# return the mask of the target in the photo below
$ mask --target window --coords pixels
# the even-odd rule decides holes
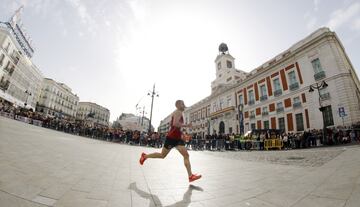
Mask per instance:
[[[228,96],[227,99],[227,106],[225,107],[230,107],[231,105],[231,96]]]
[[[284,117],[280,117],[282,118],[278,118],[279,128],[280,129],[285,130],[285,121]]]
[[[294,71],[289,72],[288,74],[290,85],[295,84],[297,83],[296,76]]]
[[[293,99],[294,103],[302,103],[300,101],[300,97],[296,97]]]
[[[265,85],[261,85],[260,88],[261,96],[266,96],[267,95],[266,86]]]
[[[324,116],[324,120],[326,128],[327,126],[331,126],[334,125],[332,111],[331,106],[327,106],[325,107],[324,108],[324,112],[323,110]]]
[[[267,107],[263,107],[262,110],[262,114],[263,116],[268,115],[268,107],[266,106]]]
[[[264,121],[264,129],[269,129],[269,121],[267,120],[268,121]]]
[[[252,90],[250,90],[249,93],[249,105],[251,105],[255,103],[254,91]]]
[[[3,54],[1,54],[0,59],[0,66],[4,65],[3,64],[3,61],[5,57],[5,55]]]
[[[217,65],[218,69],[221,69],[221,62],[217,62],[219,63]]]
[[[251,123],[251,128],[253,131],[256,127],[255,123]]]
[[[224,105],[224,100],[221,98],[219,101],[220,110],[223,109]]]
[[[226,61],[227,65],[227,68],[232,68],[232,62],[230,61]]]
[[[250,114],[250,118],[255,118],[255,111],[251,111]]]
[[[243,95],[239,95],[239,104],[244,104],[243,99]]]
[[[317,58],[311,61],[314,72],[316,74],[323,71],[322,67],[321,66],[319,58]]]
[[[298,113],[300,114],[296,114],[296,119],[297,131],[304,131],[303,117],[302,113]]]
[[[293,106],[294,108],[302,106],[301,105],[300,97],[294,97],[293,102]]]
[[[273,80],[273,83],[275,91],[280,90],[281,90],[281,88],[279,78],[277,78]]]
[[[279,112],[283,112],[284,110],[283,106],[283,102],[279,102],[278,101],[276,110],[279,114]]]

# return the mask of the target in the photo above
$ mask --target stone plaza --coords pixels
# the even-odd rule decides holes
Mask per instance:
[[[159,151],[159,149],[140,147],[102,141],[67,134],[0,117],[0,206],[5,207],[21,206],[32,207],[52,206],[65,207],[73,206],[88,207],[143,206],[267,206],[275,207],[290,206],[297,207],[314,206],[355,207],[360,206],[360,145],[329,147],[283,151],[253,151],[217,152],[189,151],[193,172],[203,174],[202,179],[189,184],[181,155],[175,149],[163,160],[147,160],[142,167],[138,161],[141,152]]]

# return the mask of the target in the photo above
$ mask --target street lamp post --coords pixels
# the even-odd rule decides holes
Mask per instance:
[[[239,134],[242,135],[244,134],[244,125],[243,121],[244,123],[243,110],[244,106],[243,104],[239,104],[238,108],[238,112],[239,128]]]
[[[325,131],[326,127],[324,113],[325,107],[322,106],[320,90],[327,87],[329,85],[324,81],[320,82],[322,83],[317,83],[310,85],[309,93],[310,92],[314,92],[314,90],[315,88],[318,92],[319,99],[318,97],[319,103],[319,110],[321,111],[323,120],[323,130],[322,137],[323,135],[323,140],[325,140]]]
[[[24,104],[24,105],[26,109],[28,98],[28,97],[32,95],[33,94],[29,91],[27,90],[26,89],[24,93],[27,94],[25,103]]]
[[[159,95],[156,91],[155,93],[155,85],[154,83],[152,92],[148,92],[150,93],[146,94],[152,97],[151,105],[150,118],[149,127],[148,131],[150,135],[151,132],[151,127],[152,117],[153,103],[155,95],[157,97],[159,97]]]

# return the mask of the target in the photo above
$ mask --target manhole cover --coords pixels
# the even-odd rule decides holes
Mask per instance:
[[[289,157],[286,159],[291,160],[301,160],[305,159],[305,157],[301,157],[291,156],[293,157]]]

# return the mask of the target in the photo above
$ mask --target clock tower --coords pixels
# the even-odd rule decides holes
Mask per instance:
[[[235,69],[235,58],[230,55],[229,52],[228,47],[225,43],[221,43],[219,46],[219,53],[215,59],[216,79],[212,82],[211,86],[213,91],[220,86],[224,86],[234,84],[245,79],[246,73],[242,71]]]

